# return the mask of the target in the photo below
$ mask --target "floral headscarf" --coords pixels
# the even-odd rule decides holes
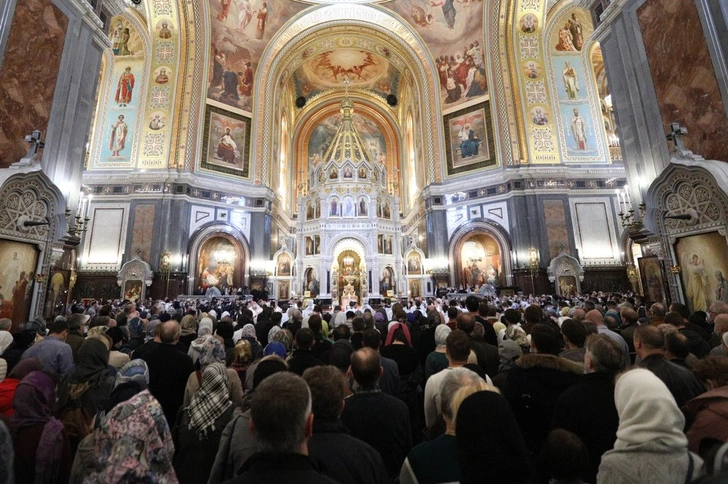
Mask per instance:
[[[257,336],[256,332],[255,327],[253,324],[247,323],[249,324],[244,325],[242,329],[242,337],[247,338],[249,338],[257,340]]]
[[[198,361],[201,369],[204,373],[205,368],[214,363],[220,363],[224,364],[226,359],[226,352],[224,344],[216,337],[209,337],[202,345]]]
[[[74,465],[70,482],[141,482],[155,484],[170,484],[178,482],[172,463],[174,448],[170,431],[161,406],[147,389],[128,400],[117,405],[106,415],[97,429],[83,441],[76,459],[80,465]]]

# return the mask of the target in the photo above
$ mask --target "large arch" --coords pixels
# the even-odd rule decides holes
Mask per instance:
[[[336,4],[307,9],[282,28],[263,53],[256,76],[255,84],[262,87],[263,96],[259,97],[254,108],[255,127],[252,139],[252,152],[258,163],[255,169],[255,183],[268,183],[268,167],[274,148],[274,141],[269,134],[274,132],[275,108],[282,88],[280,80],[289,74],[288,65],[302,53],[310,39],[325,31],[341,26],[356,27],[369,32],[392,51],[400,54],[404,59],[417,95],[415,102],[422,106],[431,106],[435,108],[422,113],[418,120],[424,142],[423,161],[428,183],[441,181],[443,176],[441,161],[444,157],[443,148],[435,141],[442,136],[441,111],[438,95],[439,88],[436,84],[438,77],[435,66],[424,43],[411,26],[391,12],[375,6],[365,5],[344,5]]]
[[[508,286],[512,285],[512,261],[510,256],[512,247],[509,235],[504,228],[494,222],[486,221],[474,221],[460,227],[454,232],[449,241],[449,251],[448,255],[450,271],[450,285],[454,285],[459,280],[459,276],[463,271],[461,258],[457,256],[461,253],[464,243],[468,241],[473,235],[482,234],[489,236],[496,242],[500,250],[500,258],[502,266],[500,272],[502,276],[499,281],[501,285],[504,284]]]
[[[236,242],[241,252],[242,272],[242,283],[249,286],[249,277],[248,270],[250,267],[250,249],[248,241],[243,233],[233,226],[219,223],[211,223],[202,227],[190,236],[189,242],[187,250],[189,259],[187,269],[189,275],[187,285],[187,290],[188,294],[192,294],[195,288],[195,283],[197,278],[196,273],[199,262],[199,255],[200,251],[206,242],[217,236],[225,236],[231,240]]]

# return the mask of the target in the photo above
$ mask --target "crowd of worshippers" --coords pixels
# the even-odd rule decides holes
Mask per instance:
[[[683,304],[650,303],[638,296],[597,293],[565,300],[555,296],[413,300],[380,306],[322,307],[311,301],[281,305],[263,301],[168,301],[79,305],[48,323],[41,317],[18,325],[0,318],[0,483],[330,483],[648,483],[727,482],[728,419],[728,304],[714,302],[707,312],[692,312]]]

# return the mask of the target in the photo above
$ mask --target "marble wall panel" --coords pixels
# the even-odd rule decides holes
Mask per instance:
[[[23,0],[17,2],[0,73],[0,146],[0,168],[4,168],[17,161],[27,153],[28,146],[23,137],[36,129],[46,135],[68,24],[68,18],[49,0]]]
[[[569,254],[571,253],[568,231],[566,221],[564,202],[563,200],[543,200],[544,217],[548,243],[550,260],[559,255],[562,250],[562,245],[564,251]]]
[[[152,239],[153,241],[155,227],[154,223],[155,211],[155,205],[151,204],[137,205],[134,209],[134,222],[132,230],[132,251],[140,250],[138,256],[143,260],[149,262],[151,259]]]
[[[637,11],[647,56],[660,108],[664,131],[668,133],[670,123],[677,122],[688,128],[689,134],[683,138],[687,148],[707,159],[728,160],[728,146],[725,142],[725,134],[728,130],[728,121],[695,3],[690,1],[658,0],[647,0]]]

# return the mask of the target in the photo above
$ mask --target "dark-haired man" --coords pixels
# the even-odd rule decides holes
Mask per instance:
[[[72,349],[65,341],[67,335],[69,331],[69,325],[65,319],[57,318],[50,326],[49,331],[51,332],[43,339],[24,351],[20,359],[37,358],[43,363],[43,371],[51,372],[59,376],[64,376],[70,373],[74,370],[74,363]]]
[[[309,328],[300,328],[295,335],[295,339],[296,349],[288,362],[289,366],[289,370],[301,376],[306,369],[324,364],[319,359],[315,357],[311,350],[315,341],[315,336],[313,331]]]
[[[389,481],[382,459],[378,452],[368,444],[350,435],[340,418],[345,403],[346,381],[341,372],[333,366],[318,366],[305,371],[303,377],[311,390],[312,408],[315,418],[313,424],[313,433],[308,443],[309,456],[316,461],[325,462],[325,474],[342,483],[356,483],[365,484],[374,483],[385,484]]]
[[[317,471],[311,459],[308,458],[308,440],[311,435],[314,417],[312,410],[311,394],[305,381],[300,377],[289,372],[279,372],[265,379],[257,389],[252,398],[250,428],[257,440],[259,451],[251,456],[243,465],[241,475],[226,482],[232,484],[273,482],[309,484],[331,484],[336,482]]]

